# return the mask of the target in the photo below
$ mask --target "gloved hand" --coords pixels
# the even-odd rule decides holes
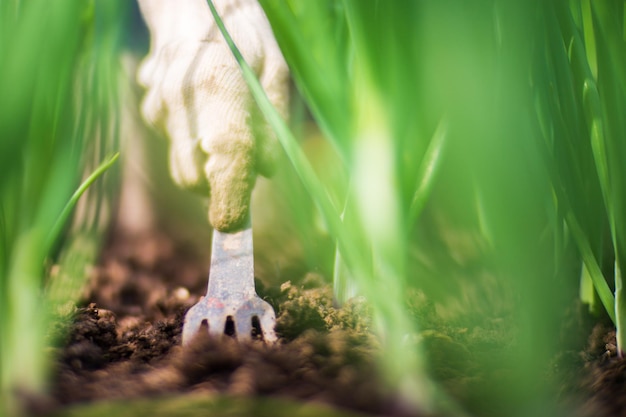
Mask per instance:
[[[170,141],[169,161],[171,176],[179,186],[210,195],[209,219],[213,227],[221,231],[233,231],[242,226],[248,216],[251,194],[257,175],[270,176],[277,158],[278,147],[277,141],[263,121],[241,74],[239,67],[216,25],[205,0],[139,0],[139,5],[151,35],[151,49],[139,71],[139,82],[148,89],[142,107],[142,112],[147,121],[164,132]],[[255,72],[273,104],[286,117],[288,101],[288,69],[274,38],[266,16],[256,0],[214,0],[215,5],[226,26],[245,59]]]

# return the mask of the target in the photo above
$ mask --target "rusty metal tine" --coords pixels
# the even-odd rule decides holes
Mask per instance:
[[[272,314],[265,314],[259,317],[258,317],[264,341],[271,344],[277,342],[277,337],[275,333],[275,329],[276,321],[274,313],[272,309]],[[267,306],[271,309],[271,306]]]

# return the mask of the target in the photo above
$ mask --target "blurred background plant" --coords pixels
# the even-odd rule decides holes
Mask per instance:
[[[88,275],[85,268],[92,264],[98,253],[108,215],[104,201],[109,195],[115,175],[106,182],[96,180],[116,159],[119,59],[117,52],[124,20],[124,5],[120,2],[65,0],[59,2],[10,0],[0,2],[0,182],[0,415],[20,414],[20,398],[44,393],[50,362],[47,348],[53,318],[68,301],[75,300]],[[91,185],[91,190],[80,200],[79,215],[69,221],[80,196]]]
[[[421,347],[406,343],[420,327],[406,310],[407,288],[420,288],[430,300],[479,321],[510,308],[506,326],[515,328],[516,340],[507,354],[514,384],[491,384],[489,415],[555,415],[554,391],[544,376],[552,354],[558,347],[559,319],[580,284],[584,301],[603,304],[619,328],[623,312],[621,270],[623,227],[622,143],[624,99],[624,3],[607,1],[509,2],[496,0],[428,2],[261,0],[292,73],[298,90],[323,135],[333,144],[335,162],[341,164],[340,186],[319,175],[298,148],[294,135],[276,115],[244,64],[244,71],[264,113],[273,126],[296,173],[308,191],[337,247],[334,277],[335,293],[340,301],[355,294],[365,295],[375,310],[384,347],[380,363],[388,382],[420,410],[453,409],[427,375],[427,359]],[[605,276],[611,269],[613,255],[617,260],[615,267],[617,304]],[[445,241],[463,233],[470,237],[464,248]],[[487,282],[471,282],[483,273],[496,278]],[[472,287],[476,294],[468,305],[462,305]],[[495,367],[487,358],[481,366]]]

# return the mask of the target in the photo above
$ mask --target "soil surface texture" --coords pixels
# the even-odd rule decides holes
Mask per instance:
[[[71,405],[98,401],[127,400],[185,394],[200,394],[209,398],[224,395],[251,397],[276,397],[323,404],[367,414],[386,415],[406,414],[391,394],[383,389],[376,371],[374,352],[377,346],[371,332],[368,308],[363,302],[353,301],[340,308],[333,306],[331,288],[316,274],[307,274],[296,282],[286,281],[278,288],[265,288],[261,282],[256,283],[258,294],[273,306],[277,314],[276,331],[280,338],[277,344],[268,346],[258,339],[245,344],[227,336],[217,339],[201,334],[188,346],[181,348],[181,333],[184,314],[206,291],[208,262],[188,248],[177,246],[164,237],[150,236],[128,240],[119,237],[108,245],[81,306],[74,310],[72,323],[56,353],[58,357],[52,387],[57,411]]]
[[[208,259],[191,248],[158,235],[131,238],[115,235],[106,247],[81,304],[72,311],[72,320],[55,352],[57,360],[53,372],[52,399],[45,404],[44,415],[83,415],[70,411],[85,404],[104,404],[121,400],[146,401],[142,410],[155,409],[152,415],[168,415],[156,405],[161,398],[250,399],[284,399],[304,404],[321,404],[329,410],[343,410],[341,415],[414,416],[385,386],[375,364],[378,342],[373,333],[369,309],[363,300],[352,301],[340,308],[333,304],[332,289],[320,275],[310,273],[270,287],[257,282],[257,291],[276,311],[279,342],[270,347],[258,340],[243,344],[227,336],[217,340],[202,334],[184,348],[180,347],[183,315],[206,292]],[[418,294],[411,298],[410,307],[419,319],[423,329],[414,343],[423,343],[428,353],[430,372],[467,410],[476,415],[494,416],[506,411],[489,405],[493,383],[508,384],[506,347],[514,341],[514,333],[498,316],[472,328],[442,324],[433,307]],[[563,352],[556,352],[550,377],[558,378],[560,401],[572,403],[581,417],[626,416],[625,378],[626,362],[618,358],[615,351],[615,334],[608,322],[590,317],[583,307],[575,305],[563,323]],[[247,415],[221,411],[214,415]],[[92,415],[109,415],[115,411],[107,410]],[[486,357],[494,366],[485,369]]]

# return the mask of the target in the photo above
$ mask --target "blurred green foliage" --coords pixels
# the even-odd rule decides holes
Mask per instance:
[[[334,186],[317,176],[297,147],[294,136],[270,107],[249,70],[246,75],[267,118],[271,122],[305,188],[309,191],[338,247],[335,281],[340,296],[348,296],[355,288],[374,305],[384,346],[381,362],[389,383],[405,394],[419,409],[449,409],[450,405],[426,376],[424,353],[406,344],[406,338],[419,328],[404,309],[408,287],[422,288],[431,300],[443,303],[467,298],[463,292],[481,283],[469,283],[478,269],[495,275],[497,280],[462,313],[477,320],[496,298],[509,309],[508,324],[516,328],[517,340],[509,349],[515,384],[504,386],[493,383],[490,410],[495,415],[555,415],[554,392],[543,376],[558,342],[560,316],[578,285],[581,258],[591,286],[619,327],[622,314],[620,260],[624,237],[622,183],[624,91],[624,2],[579,0],[510,2],[499,0],[460,1],[298,0],[260,0],[291,69],[297,87],[324,135],[333,143],[349,182],[342,202],[328,196]],[[453,245],[438,245],[438,241],[467,233],[474,237],[474,247],[460,249],[475,253],[474,272],[453,270],[464,266]],[[615,304],[604,258],[617,257]],[[447,220],[435,227],[424,224],[442,218]],[[428,217],[416,219],[425,207]],[[428,236],[423,228],[437,229]],[[426,235],[437,241],[424,241]]]
[[[20,410],[14,396],[18,393],[38,393],[44,389],[49,357],[45,352],[47,331],[55,305],[51,305],[47,287],[56,284],[46,281],[45,261],[52,261],[61,250],[64,240],[61,236],[66,229],[61,222],[76,201],[72,197],[82,180],[103,160],[115,150],[117,98],[118,54],[119,35],[124,19],[124,8],[120,2],[69,0],[54,2],[39,0],[16,1],[0,1],[0,160],[0,405],[0,412],[15,416]],[[92,231],[97,224],[99,194],[95,193],[90,199],[94,213],[83,217],[82,226]],[[84,270],[75,280],[85,280]],[[68,294],[55,301],[70,300]]]

